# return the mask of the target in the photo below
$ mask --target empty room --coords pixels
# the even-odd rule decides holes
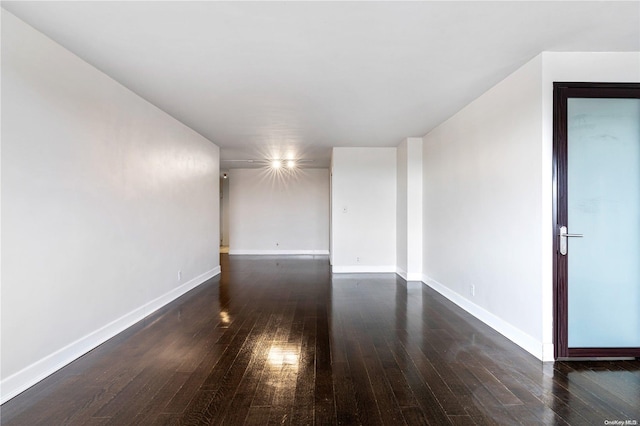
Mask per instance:
[[[0,172],[0,425],[35,425],[288,424],[399,425],[637,425],[640,420],[640,2],[636,1],[281,1],[1,1]]]

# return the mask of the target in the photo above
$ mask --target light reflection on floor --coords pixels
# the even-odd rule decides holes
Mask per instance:
[[[292,366],[297,370],[300,356],[300,345],[294,344],[274,344],[269,351],[267,357],[268,364],[273,367]]]

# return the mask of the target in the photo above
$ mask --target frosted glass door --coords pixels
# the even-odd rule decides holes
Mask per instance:
[[[568,348],[619,348],[640,347],[640,99],[568,98],[567,103],[567,192],[568,233],[583,234],[582,238],[568,238],[568,264]]]

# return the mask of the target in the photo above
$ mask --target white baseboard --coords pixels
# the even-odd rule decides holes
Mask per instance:
[[[263,250],[241,249],[230,249],[229,252],[230,255],[329,255],[329,250]]]
[[[406,271],[400,268],[397,268],[396,270],[396,274],[398,275],[406,281],[408,281],[408,277]]]
[[[542,360],[544,362],[551,362],[555,361],[554,347],[554,343],[545,343],[544,345],[543,343]]]
[[[370,266],[364,265],[349,265],[337,266],[333,265],[332,268],[332,273],[395,273],[396,269],[395,265]]]
[[[220,264],[214,268],[196,277],[153,300],[60,349],[28,366],[3,380],[0,384],[0,405],[16,396],[55,372],[131,326],[157,310],[213,277],[221,273]]]
[[[398,268],[397,267],[396,274],[397,274],[406,281],[416,281],[421,282],[422,280],[422,274],[420,273],[416,273],[414,272],[408,273],[402,269]]]
[[[553,345],[550,345],[551,357],[549,360],[549,344],[544,345],[539,341],[511,324],[472,302],[440,283],[423,274],[422,280],[425,284],[432,288],[443,296],[495,330],[537,358],[543,361],[553,361]]]
[[[422,281],[422,274],[420,273],[408,273],[407,276],[406,280],[409,281],[417,281],[421,283]]]

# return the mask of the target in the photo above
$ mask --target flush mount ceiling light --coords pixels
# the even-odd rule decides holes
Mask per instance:
[[[274,160],[269,160],[269,164],[272,169],[281,169],[285,166],[287,168],[292,170],[297,168],[300,164],[305,163],[310,163],[315,160],[285,159],[287,160],[277,159],[272,159]]]
[[[272,158],[274,159],[257,160],[259,159],[239,159],[221,160],[221,162],[230,163],[242,163],[257,164],[261,164],[265,167],[270,168],[276,170],[282,169],[285,167],[292,170],[297,168],[302,164],[311,163],[316,160],[294,159],[291,158],[285,159]]]
[[[280,169],[284,167],[286,164],[286,168],[290,169],[291,170],[295,169],[297,166],[298,162],[306,162],[303,160],[297,160],[291,159],[283,160],[275,159],[270,161],[271,168],[276,169]]]

